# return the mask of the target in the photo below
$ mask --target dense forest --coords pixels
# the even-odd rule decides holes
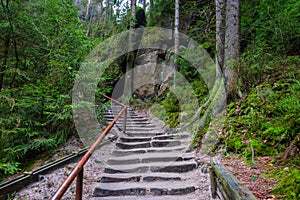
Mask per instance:
[[[300,0],[261,0],[257,1],[239,0],[218,0],[214,1],[198,0],[177,1],[169,0],[140,0],[136,1],[104,0],[53,0],[41,1],[1,0],[0,11],[0,138],[0,181],[25,170],[38,159],[51,154],[52,150],[64,144],[69,137],[78,135],[73,121],[72,106],[72,91],[76,77],[82,63],[90,52],[101,42],[119,33],[139,27],[160,27],[175,30],[175,55],[157,51],[161,59],[174,58],[174,65],[177,71],[185,77],[192,86],[200,103],[205,104],[208,94],[208,90],[202,79],[192,68],[189,63],[176,53],[176,33],[180,32],[187,35],[201,45],[216,62],[216,75],[225,80],[226,107],[217,119],[210,113],[202,128],[195,130],[194,148],[201,148],[205,133],[210,132],[211,126],[217,126],[218,141],[211,149],[211,154],[233,155],[243,157],[249,165],[255,166],[258,157],[271,156],[272,170],[266,169],[265,174],[275,179],[277,183],[271,192],[287,199],[300,199],[300,193],[300,141]],[[131,105],[137,109],[150,108],[154,115],[161,118],[171,127],[176,127],[179,123],[179,101],[167,90],[161,94],[141,95],[132,95]],[[142,52],[132,52],[116,60],[101,78],[98,85],[99,93],[111,95],[113,88],[123,73],[134,67],[134,59]],[[199,115],[203,115],[210,106],[204,105]],[[96,96],[97,101],[104,102],[100,94]],[[161,112],[161,106],[166,111]],[[98,113],[101,118],[101,108]]]

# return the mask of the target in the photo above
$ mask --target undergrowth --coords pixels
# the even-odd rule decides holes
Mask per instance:
[[[259,83],[253,83],[256,85],[244,98],[237,102],[234,102],[227,106],[227,115],[223,120],[224,124],[223,133],[221,139],[226,146],[227,151],[242,155],[249,161],[255,156],[276,156],[275,165],[280,167],[280,169],[271,173],[270,176],[276,179],[278,183],[274,188],[273,193],[282,196],[286,199],[299,199],[299,184],[300,178],[299,173],[300,119],[300,72],[299,65],[285,65],[278,67],[272,69],[281,70],[282,74],[278,71],[264,75],[265,79]],[[282,169],[288,166],[290,169],[286,171]]]

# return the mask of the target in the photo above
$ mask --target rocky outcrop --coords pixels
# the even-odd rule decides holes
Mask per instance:
[[[166,60],[159,56],[163,53],[158,50],[153,51],[149,51],[139,55],[135,61],[134,76],[134,93],[142,99],[150,98],[156,96],[160,96],[171,86],[171,82],[174,72],[173,63],[172,59]]]

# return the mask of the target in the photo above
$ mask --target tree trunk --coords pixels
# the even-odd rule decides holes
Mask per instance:
[[[135,56],[135,52],[133,52],[132,46],[133,40],[132,36],[133,37],[131,33],[129,33],[128,46],[129,46],[128,51],[126,69],[126,74],[124,86],[124,95],[128,97],[129,95],[130,97],[133,91],[133,81],[134,77],[133,71]],[[131,3],[131,15],[130,26],[130,30],[133,30],[135,26],[135,22],[136,4],[136,0],[132,0]]]
[[[153,0],[150,0],[150,8],[151,10],[154,6],[154,4]]]
[[[2,90],[4,81],[4,73],[7,68],[7,63],[9,50],[10,42],[10,34],[8,34],[6,38],[5,44],[4,57],[3,66],[1,66],[0,71],[0,91]]]
[[[106,0],[106,22],[107,24],[110,20],[110,13],[111,11],[110,6],[110,2],[109,1],[111,0]]]
[[[175,22],[174,31],[174,63],[174,87],[175,85],[176,75],[176,71],[179,69],[178,58],[180,52],[179,51],[179,19],[179,0],[176,0],[175,3]]]
[[[217,0],[215,1],[216,7],[216,76],[217,78],[221,78],[222,76],[224,64],[224,57],[225,39],[226,19],[226,0]]]
[[[103,1],[101,0],[99,2],[99,16],[98,14],[99,18],[100,19],[97,19],[102,21],[102,16],[103,18],[102,14],[103,14],[102,10],[103,12]]]
[[[143,8],[146,14],[146,6],[147,8],[146,0],[143,0]]]
[[[89,17],[90,13],[89,12],[90,8],[91,0],[87,0],[86,11],[85,21],[87,22],[88,21],[90,16]]]
[[[225,88],[227,96],[227,101],[228,103],[234,100],[238,97],[237,86],[238,75],[237,70],[233,67],[234,62],[238,60],[240,53],[240,9],[239,0],[227,0],[226,7],[226,24],[225,41],[224,64],[224,71],[223,69],[225,80]]]
[[[131,19],[132,17],[131,22],[130,26],[131,24],[131,28],[134,28],[135,22],[136,8],[136,0],[131,0]]]

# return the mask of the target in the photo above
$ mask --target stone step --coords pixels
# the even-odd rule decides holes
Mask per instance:
[[[141,128],[139,127],[146,128],[157,128],[156,125],[149,123],[126,123],[126,127],[131,128],[136,128],[134,127]],[[121,123],[117,122],[116,124],[119,126],[123,126],[124,123]]]
[[[161,140],[178,139],[184,139],[189,137],[189,134],[171,134],[169,135],[165,135],[150,137],[120,137],[120,141],[125,142],[139,142],[155,140]]]
[[[206,194],[204,195],[196,190],[196,192],[191,193],[187,194],[175,195],[158,195],[154,196],[152,195],[134,196],[116,196],[98,197],[92,197],[88,200],[206,200],[210,199],[210,196]],[[199,194],[194,194],[197,192]]]
[[[119,109],[108,109],[108,110],[103,112],[103,114],[107,115],[111,115],[112,114],[117,115],[122,109],[123,108]],[[127,114],[130,114],[128,113],[132,114],[137,115],[134,111],[130,110],[127,109]]]
[[[147,121],[150,120],[141,116],[133,115],[128,115],[126,120],[131,121],[129,120],[136,121]],[[117,115],[112,115],[112,114],[110,115],[105,115],[106,119],[110,120],[114,119]],[[124,119],[124,117],[122,114],[119,119],[122,120]]]
[[[162,131],[146,131],[140,132],[142,131],[126,131],[126,133],[128,136],[135,137],[152,137],[161,135],[165,135],[166,134]]]
[[[136,126],[132,127],[126,126],[126,131],[129,132],[137,131],[140,132],[156,132],[157,129],[153,127],[138,127]]]
[[[131,155],[120,157],[112,158],[107,161],[107,164],[112,165],[121,165],[136,164],[141,163],[160,162],[164,162],[179,161],[183,161],[190,160],[195,158],[194,154],[189,153],[175,152],[159,153],[154,152],[150,153],[147,153],[139,155]]]
[[[151,123],[146,121],[134,122],[127,121],[126,124],[126,125],[131,126],[149,126],[149,127],[153,126],[157,127],[155,125]],[[117,121],[116,123],[117,125],[121,125],[125,124],[123,122],[123,120],[121,121]],[[110,120],[109,122],[111,122]]]
[[[153,196],[162,195],[179,195],[188,194],[194,192],[197,188],[191,184],[187,181],[181,182],[183,181],[176,181],[171,183],[173,184],[165,184],[167,183],[163,181],[161,182],[142,182],[136,183],[132,182],[108,183],[100,183],[96,185],[93,195],[95,197],[119,196],[126,196],[155,195]]]
[[[147,118],[131,118],[127,117],[126,122],[127,123],[150,123],[150,120]],[[120,117],[117,122],[119,123],[123,123],[124,122],[124,118],[122,117]],[[109,117],[105,119],[108,121],[111,121],[115,118],[111,117]]]
[[[118,142],[117,141],[116,146],[122,149],[131,149],[142,148],[159,147],[172,147],[181,145],[182,142],[179,140],[151,140],[153,141],[145,142],[127,142],[129,143],[123,142]]]
[[[172,152],[184,152],[187,148],[187,146],[185,145],[180,145],[182,146],[172,147],[154,148],[145,148],[133,149],[127,150],[119,149],[115,150],[112,152],[113,156],[117,157],[128,156],[128,155],[141,154],[153,152],[161,153]]]
[[[175,173],[150,173],[140,174],[134,173],[126,174],[122,173],[118,174],[105,174],[107,173],[103,174],[100,180],[100,182],[106,183],[115,182],[140,182],[144,181],[148,182],[155,181],[161,181],[180,180],[184,179],[181,174]]]
[[[187,160],[189,161],[174,162],[176,161],[166,162],[145,163],[134,164],[128,165],[111,165],[106,167],[104,171],[106,173],[114,174],[117,173],[136,173],[157,172],[168,172],[181,173],[190,171],[196,168],[198,164],[197,163],[196,161],[192,160]]]

